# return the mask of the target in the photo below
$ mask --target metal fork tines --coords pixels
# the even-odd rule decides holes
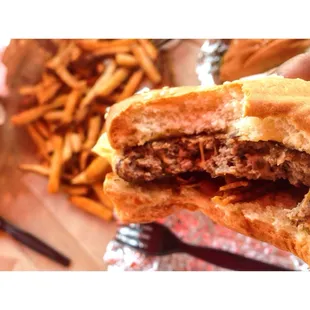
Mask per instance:
[[[166,227],[158,223],[142,224],[121,225],[118,230],[115,239],[117,242],[130,247],[149,256],[160,256],[175,253],[186,253],[212,264],[226,269],[244,271],[289,271],[289,269],[273,265],[222,250],[208,247],[195,246],[183,242]]]
[[[116,235],[116,241],[120,242],[121,243],[130,245],[132,247],[139,249],[146,249],[148,246],[148,242],[150,239],[150,235],[147,233],[153,230],[152,229],[151,226],[134,224],[130,224],[127,226],[120,226]]]

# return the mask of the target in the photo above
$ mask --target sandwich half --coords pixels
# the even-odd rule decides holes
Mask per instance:
[[[280,77],[267,77],[263,79],[236,81],[213,87],[183,87],[155,90],[136,95],[111,107],[106,120],[106,132],[102,135],[94,148],[95,153],[108,158],[114,171],[105,178],[104,190],[113,203],[118,216],[122,222],[149,222],[167,216],[180,209],[200,210],[216,222],[238,232],[272,244],[281,249],[294,253],[306,262],[310,263],[310,140],[310,83],[299,79],[288,79]]]

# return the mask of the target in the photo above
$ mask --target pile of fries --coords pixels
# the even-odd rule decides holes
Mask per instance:
[[[51,54],[45,65],[45,69],[40,82],[36,85],[24,86],[20,89],[20,93],[27,104],[25,110],[12,117],[11,122],[17,126],[25,126],[30,136],[37,147],[40,164],[23,164],[19,167],[25,171],[34,172],[48,177],[48,193],[55,193],[62,191],[68,194],[72,204],[90,213],[106,220],[113,220],[113,206],[102,190],[102,184],[107,173],[111,171],[109,164],[105,159],[97,156],[91,150],[100,135],[104,132],[105,114],[109,106],[134,94],[145,80],[151,81],[152,87],[158,86],[162,79],[161,75],[156,65],[159,54],[157,48],[148,40],[123,39],[113,40],[88,40],[50,40],[56,52]]]

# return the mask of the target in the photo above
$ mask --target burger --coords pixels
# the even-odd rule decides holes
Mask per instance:
[[[166,88],[138,94],[111,107],[106,118],[106,132],[102,135],[94,148],[95,152],[109,160],[113,169],[112,173],[108,174],[104,183],[104,191],[113,203],[118,216],[122,222],[139,223],[150,222],[167,216],[180,209],[199,210],[216,222],[242,234],[267,242],[281,249],[294,253],[306,262],[310,262],[310,81],[271,76],[253,80],[239,80],[212,87],[188,87]]]

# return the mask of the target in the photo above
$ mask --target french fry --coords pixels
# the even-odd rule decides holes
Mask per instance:
[[[35,85],[25,86],[20,88],[19,93],[24,96],[29,95],[34,95],[36,96],[39,103],[39,104],[43,104],[54,97],[57,92],[61,87],[62,86],[58,79],[53,76],[49,74],[43,74],[42,81],[39,83]]]
[[[154,45],[148,40],[144,39],[139,39],[138,41],[148,55],[153,61],[157,59],[158,57],[158,51]]]
[[[77,112],[76,117],[77,121],[81,122],[80,121],[84,120],[88,112],[88,107],[96,96],[97,96],[98,89],[100,89],[112,76],[116,68],[116,65],[114,61],[110,61],[107,66],[105,71],[104,72],[98,79],[94,86],[90,89],[86,95],[82,100],[78,111]]]
[[[51,86],[52,85],[56,82],[59,82],[58,78],[52,74],[45,72],[42,75],[42,79],[40,83],[38,84],[37,85],[42,88],[45,87]]]
[[[44,176],[49,176],[50,172],[50,169],[47,167],[41,165],[35,164],[22,164],[18,166],[21,170],[29,172],[33,172]]]
[[[75,119],[77,122],[81,122],[86,118],[89,111],[89,109],[88,105],[82,106],[82,104],[81,104],[77,112],[76,111],[76,115]]]
[[[59,67],[55,69],[55,71],[61,80],[70,87],[76,89],[81,89],[85,88],[86,84],[86,82],[84,81],[78,80],[64,67]]]
[[[91,163],[86,169],[86,170],[82,172],[74,178],[71,182],[73,184],[90,184],[102,179],[103,180],[106,174],[111,171],[110,165],[108,161],[105,158],[101,157],[96,157]]]
[[[113,93],[105,97],[107,100],[113,103],[114,103],[119,101],[120,93],[116,92]]]
[[[106,159],[95,156],[91,151],[101,133],[105,132],[106,126],[104,116],[111,105],[134,94],[141,86],[142,80],[146,75],[150,84],[163,79],[156,69],[154,62],[159,57],[156,48],[147,40],[128,39],[110,40],[63,40],[51,41],[53,49],[49,53],[49,59],[45,64],[46,68],[39,83],[22,87],[19,92],[23,97],[24,107],[28,109],[12,117],[12,123],[16,125],[26,125],[29,134],[36,146],[41,158],[41,165],[24,164],[20,166],[20,170],[32,172],[48,177],[48,191],[53,194],[60,190],[69,195],[72,202],[83,210],[110,221],[113,217],[113,204],[103,191],[102,185],[106,174],[111,171],[111,166]],[[44,49],[49,49],[44,45],[40,46]],[[29,109],[31,105],[37,107]]]
[[[49,176],[50,174],[50,168],[47,166],[35,164],[21,164],[19,167],[20,169],[24,171],[31,172],[44,176]],[[61,177],[63,179],[68,181],[72,179],[72,177],[65,173],[63,173]]]
[[[46,139],[50,137],[50,133],[48,127],[43,123],[44,122],[43,121],[39,121],[39,120],[34,123],[36,129],[40,134],[41,135],[45,138],[46,138]]]
[[[96,183],[92,185],[92,189],[93,189],[97,197],[103,205],[112,210],[114,209],[114,207],[111,201],[105,194],[103,190],[103,184],[101,183]]]
[[[73,89],[71,93],[69,94],[68,99],[65,105],[64,113],[62,121],[65,123],[69,123],[72,122],[73,118],[73,114],[75,110],[80,98],[82,94],[81,90],[79,89]]]
[[[19,94],[24,96],[31,95],[35,95],[37,90],[37,85],[31,85],[29,86],[24,86],[19,89]]]
[[[95,58],[107,55],[111,55],[119,53],[129,53],[131,48],[130,45],[121,45],[119,46],[111,46],[101,47],[101,48],[96,50],[91,54],[91,58]]]
[[[97,73],[102,74],[103,73],[105,69],[105,65],[103,63],[99,63],[96,67],[96,69]]]
[[[58,108],[64,105],[64,102],[61,100],[46,105],[40,106],[30,109],[24,111],[12,117],[11,120],[14,125],[23,125],[28,124],[34,121],[42,116],[50,110]]]
[[[50,193],[54,193],[59,192],[62,167],[62,162],[63,142],[63,138],[60,136],[56,135],[52,137],[52,138],[54,149],[53,156],[52,156],[50,172],[48,184],[48,192]]]
[[[61,180],[62,179],[68,182],[72,182],[71,181],[76,175],[76,173],[74,172],[69,172],[71,173],[67,172],[63,172],[61,176]]]
[[[71,196],[83,196],[88,194],[89,190],[90,189],[86,186],[80,185],[75,186],[69,185],[61,185],[61,189],[65,192]]]
[[[82,141],[80,135],[77,133],[71,133],[69,137],[70,137],[70,140],[72,152],[76,153],[80,152],[80,151],[82,148]]]
[[[60,95],[51,102],[51,104],[56,104],[57,102],[60,106],[61,107],[65,105],[68,99],[69,94],[68,96],[68,94],[63,94],[61,95]],[[56,108],[58,107],[53,107]]]
[[[60,121],[62,120],[64,115],[64,111],[62,110],[58,110],[54,111],[51,111],[47,113],[43,116],[46,121]]]
[[[71,196],[70,199],[71,203],[81,209],[91,214],[101,218],[107,221],[108,221],[112,220],[113,216],[113,212],[112,211],[101,204],[91,199],[79,196]]]
[[[134,72],[129,79],[122,92],[119,96],[118,99],[118,101],[120,101],[133,95],[136,91],[142,80],[144,74],[142,70],[137,70],[139,71]]]
[[[58,125],[57,124],[50,122],[48,122],[48,126],[50,131],[52,132],[50,133],[55,133],[56,129],[57,131]]]
[[[68,133],[65,135],[64,144],[62,158],[63,163],[64,163],[69,160],[72,156],[72,152],[71,141],[70,133]]]
[[[105,71],[97,81],[95,84],[89,91],[81,102],[81,104],[80,108],[82,109],[89,105],[91,101],[95,98],[98,92],[98,89],[102,88],[102,87],[112,76],[116,68],[116,65],[114,61],[112,61],[108,63],[108,64]]]
[[[76,44],[81,48],[86,51],[92,51],[96,49],[101,47],[100,45],[100,41],[97,39],[87,39],[85,40],[81,39],[77,39],[79,40],[75,40]]]
[[[85,150],[80,153],[79,162],[80,170],[83,171],[85,170],[87,166],[87,162],[90,155],[90,152],[87,150]]]
[[[45,103],[54,97],[61,87],[62,85],[57,81],[54,82],[54,83],[47,86],[42,85],[42,87],[39,87],[36,92],[36,96],[39,104],[43,104]]]
[[[49,168],[50,166],[50,162],[46,160],[43,160],[41,163],[42,166],[46,168]]]
[[[79,174],[79,169],[76,165],[72,165],[72,175],[71,180]]]
[[[95,145],[99,135],[101,127],[101,120],[100,116],[93,116],[89,121],[88,127],[87,138],[83,146],[84,149],[89,150]]]
[[[64,39],[51,39],[52,44],[53,44],[57,47],[61,46],[59,45],[62,44],[63,40]]]
[[[51,154],[53,151],[53,144],[51,140],[46,140],[46,150],[47,154]]]
[[[139,64],[138,63],[135,57],[129,54],[119,53],[117,53],[115,58],[116,62],[119,66],[131,67],[135,67]]]
[[[82,145],[85,140],[85,137],[84,128],[81,126],[80,125],[77,129],[77,133],[79,134]]]
[[[75,60],[79,57],[80,53],[80,49],[76,46],[74,42],[70,42],[69,44],[64,43],[63,46],[54,58],[53,58],[46,63],[46,67],[54,70],[60,67],[65,67],[71,62],[69,61]]]
[[[141,46],[137,44],[136,44],[132,46],[132,51],[137,60],[149,78],[154,84],[158,84],[161,80],[161,76],[157,69],[149,57]]]
[[[95,39],[89,39],[85,40],[76,40],[76,44],[83,49],[87,51],[91,51],[91,52],[99,49],[108,47],[125,46],[129,46],[135,42],[137,40],[133,39],[120,39],[107,42],[105,42]]]
[[[38,133],[33,125],[28,125],[27,128],[28,133],[31,138],[36,145],[40,154],[45,158],[48,158],[48,155],[46,147],[46,142],[44,138]]]
[[[120,86],[123,81],[125,81],[129,74],[129,72],[127,69],[123,68],[120,68],[115,71],[115,72],[111,77],[110,79],[106,81],[106,82],[102,87],[97,89],[97,94],[101,96],[107,96],[111,94],[116,88]]]

